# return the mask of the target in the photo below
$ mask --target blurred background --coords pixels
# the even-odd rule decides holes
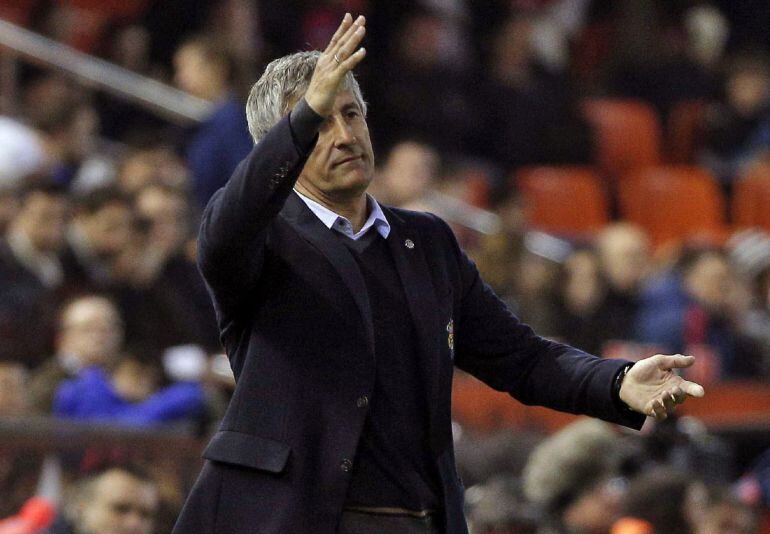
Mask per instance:
[[[220,347],[211,303],[195,266],[195,234],[202,208],[252,146],[243,111],[245,96],[269,60],[297,50],[323,48],[346,11],[367,15],[366,59],[357,73],[370,107],[368,120],[379,165],[371,192],[385,204],[434,212],[448,221],[490,285],[535,331],[605,357],[635,359],[660,352],[694,354],[698,363],[684,374],[706,386],[707,398],[684,405],[677,417],[634,434],[600,422],[523,406],[458,371],[454,380],[455,442],[472,533],[770,533],[770,5],[764,0],[283,0],[0,0],[0,519],[0,532],[78,533],[167,533],[201,465],[200,452],[227,405],[234,381]]]

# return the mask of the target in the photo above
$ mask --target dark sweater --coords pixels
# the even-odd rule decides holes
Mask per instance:
[[[410,316],[404,291],[386,242],[374,229],[357,241],[338,235],[351,251],[358,264],[366,284],[372,312],[375,340],[376,373],[374,390],[369,397],[368,414],[356,454],[347,506],[401,507],[412,510],[437,509],[441,500],[437,469],[431,459],[428,443],[428,412],[423,385],[425,381],[420,374],[418,362],[419,355],[415,329]]]

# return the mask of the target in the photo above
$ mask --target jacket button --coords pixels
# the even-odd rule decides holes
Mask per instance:
[[[340,468],[343,472],[347,472],[351,471],[353,465],[351,460],[347,458],[346,458],[342,460],[340,464]]]
[[[363,395],[356,400],[356,406],[359,408],[363,408],[367,407],[369,403],[369,399],[367,395]]]

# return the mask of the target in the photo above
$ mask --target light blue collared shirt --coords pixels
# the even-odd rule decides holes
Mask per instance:
[[[321,221],[327,228],[335,230],[352,239],[357,240],[364,235],[370,228],[374,227],[379,234],[384,238],[388,237],[390,230],[390,225],[377,201],[368,194],[367,199],[370,214],[359,232],[354,233],[352,225],[348,219],[336,213],[324,206],[300,193],[294,189],[295,193],[303,200],[308,207]]]

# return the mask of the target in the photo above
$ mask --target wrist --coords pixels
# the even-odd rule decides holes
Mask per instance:
[[[629,371],[633,366],[634,362],[629,362],[620,368],[614,377],[611,392],[613,402],[620,411],[630,411],[631,409],[629,405],[622,399],[620,393],[625,379]]]
[[[304,97],[307,104],[313,112],[322,117],[325,118],[330,114],[331,110],[326,108],[329,106],[323,105],[326,103],[322,101],[322,99],[315,99],[313,94],[309,95],[306,93]]]

